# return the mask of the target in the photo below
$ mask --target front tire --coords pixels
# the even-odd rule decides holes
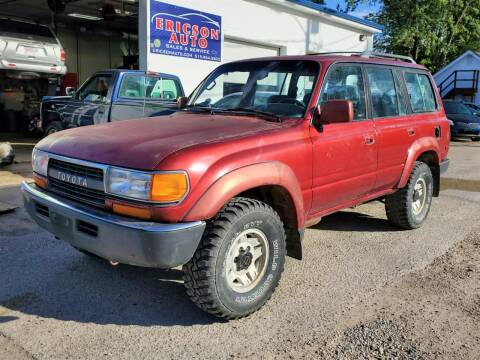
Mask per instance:
[[[387,217],[389,222],[394,225],[406,229],[412,229],[419,228],[426,219],[431,207],[433,192],[433,177],[430,169],[428,165],[422,162],[417,161],[412,171],[407,185],[393,194],[386,197],[385,205]]]
[[[229,319],[235,319],[247,316],[261,308],[271,297],[281,277],[283,271],[286,251],[286,238],[283,224],[279,216],[269,205],[256,200],[245,198],[234,198],[225,206],[209,224],[199,246],[192,259],[183,266],[184,284],[188,295],[195,304],[205,311],[218,317]]]
[[[47,136],[60,131],[64,130],[64,129],[61,122],[59,121],[54,121],[50,123],[49,123],[45,130],[45,136]]]

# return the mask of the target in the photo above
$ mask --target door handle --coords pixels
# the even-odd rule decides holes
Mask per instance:
[[[407,132],[409,136],[414,136],[415,134],[415,130],[413,129],[408,129]]]
[[[364,141],[366,145],[372,145],[376,142],[375,141],[374,137],[369,136],[365,136]]]

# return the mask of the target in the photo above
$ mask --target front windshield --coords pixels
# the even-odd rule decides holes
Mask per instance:
[[[301,118],[305,115],[319,72],[319,63],[308,61],[296,61],[284,60],[282,61],[252,61],[232,63],[221,66],[212,73],[195,91],[189,102],[188,107],[199,107],[222,111],[251,110],[272,114],[280,117]]]

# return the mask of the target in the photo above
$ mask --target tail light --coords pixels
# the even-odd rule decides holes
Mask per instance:
[[[61,48],[60,55],[60,60],[64,62],[66,59],[66,52],[62,49]]]

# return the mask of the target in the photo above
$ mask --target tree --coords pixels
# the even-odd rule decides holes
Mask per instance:
[[[480,50],[480,0],[384,0],[380,11],[369,18],[385,26],[382,36],[378,37],[375,45],[378,49],[389,52],[407,55],[413,57],[418,62],[428,67],[434,72],[447,64],[468,49]]]

